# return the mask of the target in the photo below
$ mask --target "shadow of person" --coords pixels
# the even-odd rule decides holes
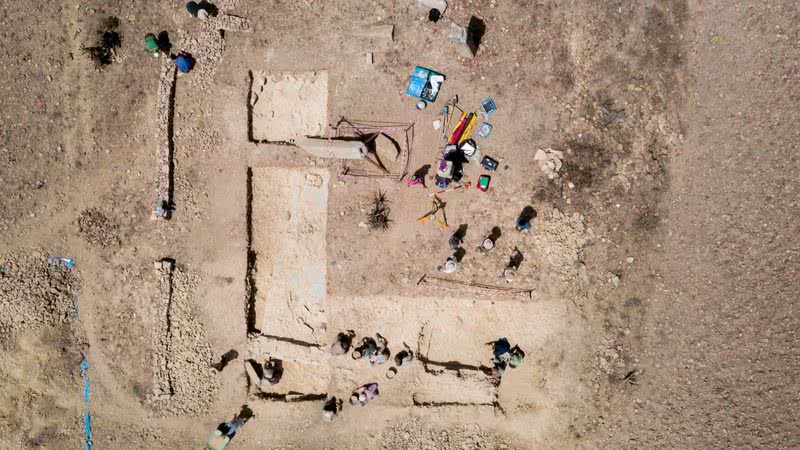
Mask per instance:
[[[235,349],[232,349],[222,355],[220,362],[213,365],[216,370],[221,372],[230,362],[238,358],[239,354]]]
[[[272,358],[265,364],[265,368],[268,368],[272,369],[272,380],[270,380],[270,384],[277,384],[282,378],[284,370],[283,366],[283,362],[281,359]]]
[[[494,243],[502,236],[502,232],[500,228],[496,226],[492,228],[491,233],[486,237],[489,239]]]
[[[468,162],[468,160],[462,151],[451,151],[444,156],[444,160],[453,162],[453,171],[452,178],[454,182],[458,182],[462,179],[463,175],[463,165]]]
[[[481,42],[486,30],[486,26],[484,21],[477,17],[473,16],[470,19],[467,29],[467,39],[470,46],[476,51],[480,46]]]
[[[426,183],[426,178],[432,166],[429,164],[425,164],[414,172],[413,176],[421,181],[423,187],[427,188]]]
[[[531,221],[537,217],[537,212],[533,207],[529,205],[524,207],[519,217],[527,222]]]
[[[510,258],[508,266],[517,269],[519,268],[524,259],[524,256],[521,251],[517,248],[515,248],[514,251],[515,252]]]
[[[200,2],[199,3],[200,8],[205,10],[211,17],[215,17],[219,14],[219,10],[217,6],[205,0],[204,0]]]
[[[369,153],[372,154],[383,169],[388,171],[387,164],[392,161],[396,161],[401,153],[401,147],[399,142],[387,133],[379,132],[356,137],[356,139],[364,143]],[[379,154],[383,154],[387,161],[384,161]],[[381,142],[379,145],[379,139]]]
[[[246,404],[241,407],[241,410],[238,416],[241,418],[244,423],[247,423],[250,419],[254,417],[254,413],[250,407]]]
[[[169,34],[167,31],[161,31],[157,37],[157,44],[160,51],[166,54],[169,54],[172,48],[172,45],[170,41]]]
[[[453,256],[456,260],[456,261],[460,263],[465,255],[467,251],[462,247],[460,247],[454,251]]]
[[[264,369],[262,364],[253,359],[248,359],[246,362],[250,364],[253,368],[259,380],[263,378],[264,376]]]
[[[250,419],[254,417],[254,414],[247,404],[246,404],[241,407],[240,411],[231,421],[220,423],[216,429],[223,435],[227,436],[229,440],[232,440],[235,436],[239,428],[245,425]]]
[[[468,224],[461,224],[455,232],[454,234],[459,240],[463,241],[465,238],[468,228]]]

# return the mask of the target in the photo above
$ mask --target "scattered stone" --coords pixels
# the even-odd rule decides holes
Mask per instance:
[[[426,10],[437,9],[442,15],[446,10],[448,5],[446,0],[417,0],[417,5],[421,8]]]
[[[554,208],[550,218],[538,218],[536,229],[533,233],[533,238],[536,248],[541,249],[541,258],[544,268],[559,274],[566,279],[573,279],[579,277],[582,251],[588,241],[583,216],[578,213],[566,215]]]
[[[169,209],[174,205],[171,197],[170,186],[173,175],[170,162],[171,146],[173,140],[171,123],[173,114],[173,106],[172,97],[175,89],[176,73],[176,66],[171,60],[167,59],[162,64],[159,81],[158,92],[158,98],[157,145],[157,202],[156,208]],[[168,216],[154,213],[154,218],[167,218]]]
[[[83,210],[77,219],[79,235],[91,245],[105,248],[119,243],[117,226],[107,213],[100,209],[94,208]]]
[[[189,83],[200,89],[205,89],[210,83],[221,61],[225,46],[223,31],[242,32],[253,32],[252,26],[249,20],[241,17],[225,14],[221,14],[216,17],[209,17],[203,24],[203,30],[198,33],[187,34],[180,42],[178,48],[189,52],[196,60],[196,67],[189,79]]]
[[[476,40],[470,36],[468,28],[451,22],[448,31],[448,39],[458,46],[459,55],[465,58],[470,59],[474,58],[477,52],[478,48]]]
[[[319,188],[320,187],[321,187],[323,183],[323,179],[320,175],[312,173],[307,173],[305,176],[307,184],[311,186]]]
[[[218,372],[209,369],[213,363],[213,354],[203,326],[195,316],[195,306],[192,300],[192,294],[198,282],[197,277],[178,268],[170,261],[162,261],[160,268],[156,262],[157,273],[161,279],[161,288],[154,310],[152,339],[154,380],[149,402],[160,416],[183,415],[197,416],[206,413],[216,400],[219,387]]]
[[[59,325],[70,321],[75,315],[74,293],[78,289],[80,282],[78,275],[60,264],[50,264],[45,256],[36,255],[28,256],[9,255],[0,259],[0,337],[4,337],[12,334],[45,326]]]
[[[563,152],[549,148],[545,149],[538,149],[534,156],[534,160],[538,161],[541,169],[549,179],[553,179],[559,177],[559,171],[562,166]]]
[[[429,450],[465,448],[470,449],[487,448],[485,449],[499,448],[504,439],[499,435],[492,433],[476,424],[460,425],[451,426],[445,429],[438,427],[419,417],[413,417],[386,429],[380,434],[380,448],[396,450]]]
[[[360,39],[364,39],[372,41],[375,44],[389,44],[393,42],[394,34],[394,25],[378,25],[366,27],[358,30],[356,36]]]

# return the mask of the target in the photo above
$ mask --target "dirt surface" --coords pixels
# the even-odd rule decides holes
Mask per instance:
[[[196,277],[178,268],[171,267],[171,263],[162,262],[159,271],[160,282],[158,300],[154,314],[158,323],[152,330],[153,371],[154,375],[152,394],[149,400],[157,411],[166,415],[198,415],[206,412],[216,399],[219,387],[216,370],[209,369],[214,362],[203,325],[196,320],[192,300],[192,295],[197,283]]]
[[[274,74],[258,72],[253,74],[253,83],[250,99],[250,106],[252,110],[252,122],[253,136],[254,140],[273,142],[292,141],[301,136],[320,136],[327,126],[327,102],[328,94],[327,73]]]
[[[800,9],[796,2],[652,1],[450,1],[443,20],[434,24],[411,2],[224,0],[211,20],[192,19],[181,2],[54,2],[38,5],[35,16],[15,1],[0,5],[0,90],[0,372],[0,432],[8,448],[82,448],[84,437],[81,362],[86,355],[92,391],[88,401],[95,448],[200,448],[214,428],[248,403],[256,413],[228,448],[785,448],[798,447],[798,314],[799,220],[797,99],[800,94]],[[308,156],[296,146],[265,143],[320,125],[302,119],[306,113],[333,125],[342,119],[412,125],[408,172],[423,175],[425,187],[387,178],[341,177],[342,163]],[[455,94],[467,111],[477,111],[486,96],[497,102],[491,137],[477,140],[481,153],[500,161],[487,193],[474,188],[483,170],[474,161],[464,165],[464,179],[474,187],[442,194],[449,228],[416,220],[431,208],[440,133],[433,126],[441,107]],[[267,134],[254,136],[253,74],[326,74],[326,93],[313,92],[314,113],[297,105],[306,93],[287,85],[275,91],[268,109],[281,108],[283,126],[258,113]],[[338,331],[385,336],[393,355],[407,346],[416,358],[389,380],[388,367],[328,353]],[[429,67],[447,75],[437,101],[420,112],[404,90],[415,65]],[[168,31],[173,51],[188,50],[198,61],[192,73],[175,75],[165,56],[154,58],[143,47],[144,34]],[[465,26],[473,15],[486,27],[476,58],[467,60],[448,38],[449,20]],[[489,342],[503,336],[526,351],[524,364],[493,380]],[[109,65],[97,66],[80,50],[95,43],[112,16],[121,39]],[[244,361],[285,358],[284,382],[255,388]],[[465,253],[455,274],[436,273],[449,254],[448,237],[463,224]],[[361,409],[346,402],[352,390],[368,382],[380,383],[380,397]],[[368,214],[381,193],[390,211],[387,230],[369,229]],[[326,394],[343,398],[345,406],[331,424],[321,420],[321,402]],[[393,172],[405,164],[383,135],[378,158]],[[514,222],[526,206],[536,211],[529,234],[515,231]],[[501,232],[492,251],[482,254],[476,247],[497,227]],[[542,166],[535,156],[538,149],[551,149],[561,163]],[[502,272],[516,251],[523,256],[512,282]],[[221,372],[210,367],[232,348],[239,353]],[[48,262],[48,255],[74,258],[74,271]],[[174,208],[168,220],[151,220],[158,205]],[[163,258],[175,260],[174,270],[165,273]],[[381,173],[363,161],[357,170]]]
[[[108,214],[99,209],[93,208],[82,211],[77,220],[78,223],[79,233],[86,241],[92,245],[102,247],[108,247],[118,243],[117,228],[116,224],[108,217]]]
[[[82,332],[75,322],[77,299],[74,295],[81,283],[77,274],[59,263],[48,262],[45,255],[32,251],[29,255],[8,255],[0,260],[0,345],[6,355],[26,355],[21,358],[5,357],[0,362],[0,374],[4,381],[0,406],[1,426],[4,445],[10,448],[37,447],[50,442],[61,442],[71,447],[79,447],[81,441],[80,416],[74,414],[79,399],[77,395],[71,398],[64,396],[65,391],[79,392],[81,353],[86,347]],[[17,432],[21,429],[28,430],[24,434]]]
[[[0,261],[0,292],[2,292],[2,302],[0,308],[0,330],[5,338],[27,330],[51,326],[64,325],[76,315],[76,305],[73,292],[78,289],[79,281],[73,272],[58,265],[49,263],[46,257],[39,255],[17,257],[10,255]]]

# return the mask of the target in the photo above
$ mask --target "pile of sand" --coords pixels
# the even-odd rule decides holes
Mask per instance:
[[[79,285],[79,279],[76,273],[59,264],[49,264],[46,255],[35,254],[24,256],[10,255],[0,259],[0,335],[7,335],[44,326],[50,326],[67,322],[73,318],[75,314],[73,295]]]

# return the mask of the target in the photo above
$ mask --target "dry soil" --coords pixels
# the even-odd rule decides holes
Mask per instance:
[[[219,17],[205,22],[191,17],[180,1],[58,1],[29,3],[14,0],[0,3],[0,239],[0,434],[7,448],[79,448],[83,447],[82,357],[88,357],[95,449],[200,448],[214,427],[248,403],[256,415],[236,436],[228,448],[799,448],[798,313],[800,133],[797,128],[800,91],[800,5],[792,1],[651,0],[590,2],[543,0],[454,0],[435,25],[413,0],[219,1]],[[411,173],[437,163],[439,135],[432,125],[445,101],[456,94],[462,108],[477,111],[483,98],[494,98],[493,134],[477,143],[500,163],[486,194],[473,188],[483,171],[472,161],[464,169],[472,188],[443,194],[450,229],[415,221],[430,208],[434,169],[428,169],[425,188],[383,178],[341,178],[339,162],[309,157],[295,146],[272,143],[341,118],[412,125]],[[267,122],[267,136],[254,136],[253,79],[264,74],[326,74],[326,93],[313,91],[314,124],[307,124],[293,104],[276,111],[289,129]],[[326,353],[337,332],[350,329],[360,337],[382,333],[394,353],[407,344],[418,357],[390,381],[384,367]],[[143,35],[168,31],[174,51],[187,50],[198,58],[195,70],[159,87],[161,71],[170,64],[145,52]],[[258,393],[246,376],[245,359],[273,355],[287,348],[286,384]],[[485,343],[504,335],[525,349],[526,361],[495,384],[483,372],[492,357]],[[403,91],[416,64],[447,75],[437,102],[420,111]],[[451,285],[423,280],[449,255],[448,236],[466,224],[465,255]],[[447,40],[449,21],[466,25],[474,15],[486,28],[476,58],[467,59]],[[109,17],[118,18],[121,43],[109,65],[97,67],[81,50],[97,41]],[[386,231],[369,230],[367,214],[377,193],[387,196],[391,220]],[[360,409],[346,403],[349,392],[368,381],[381,384],[381,397]],[[534,158],[537,148],[564,152],[559,177],[548,178]],[[345,407],[333,423],[322,422],[320,395],[344,397]],[[529,234],[516,233],[513,221],[526,205],[538,213]],[[175,208],[170,221],[150,220],[158,197],[169,196]],[[515,249],[525,255],[512,284],[498,277]],[[494,251],[483,254],[474,249],[495,226],[502,232]],[[174,258],[176,271],[166,281],[153,262]],[[48,255],[75,258],[74,272],[47,262]],[[210,367],[231,348],[240,354],[220,372]],[[518,288],[530,295],[466,287],[463,283]],[[306,97],[286,86],[273,92],[297,102]],[[378,27],[394,25],[391,38]]]

